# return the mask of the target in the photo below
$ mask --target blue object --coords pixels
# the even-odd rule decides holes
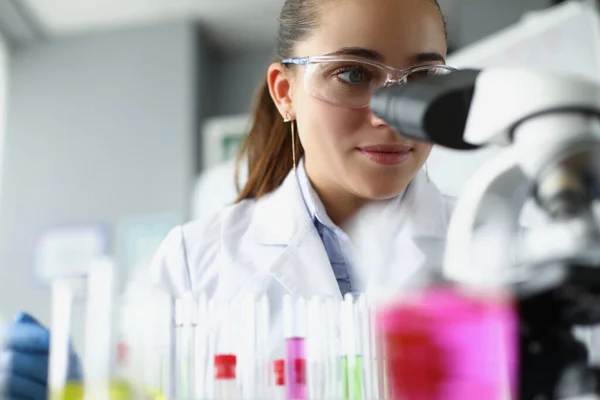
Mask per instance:
[[[304,159],[300,159],[297,168],[297,177],[303,199],[311,218],[322,241],[329,260],[342,295],[353,291],[350,273],[351,263],[351,258],[354,251],[353,247],[347,235],[338,227],[333,223],[327,214],[324,206],[311,184],[307,175],[304,164]]]
[[[341,295],[344,296],[348,293],[357,294],[361,289],[354,286],[352,281],[353,263],[356,251],[347,234],[330,219],[321,200],[311,184],[305,169],[303,158],[299,160],[297,168],[297,178],[302,196],[308,212],[322,241],[340,290]],[[402,196],[402,193],[397,196]]]
[[[17,314],[13,323],[7,330],[5,340],[0,359],[0,375],[5,384],[2,390],[2,398],[43,400],[47,399],[47,385],[50,337],[50,332],[29,314],[21,312]],[[69,358],[69,364],[68,379],[76,381],[82,379],[80,360],[71,347]]]

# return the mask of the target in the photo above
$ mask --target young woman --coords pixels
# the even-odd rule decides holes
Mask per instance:
[[[356,251],[345,228],[360,209],[370,202],[382,202],[397,215],[399,230],[394,264],[411,269],[440,265],[449,215],[449,203],[428,179],[423,167],[431,149],[429,145],[404,138],[375,116],[367,106],[375,90],[390,84],[399,84],[424,75],[449,73],[445,66],[446,46],[445,24],[437,2],[429,0],[286,0],[281,13],[277,47],[277,60],[269,67],[255,106],[253,124],[243,151],[244,158],[248,160],[248,179],[235,204],[228,207],[208,225],[193,223],[174,229],[167,237],[157,255],[152,271],[156,279],[169,286],[175,294],[187,291],[204,292],[219,299],[232,300],[250,294],[267,294],[271,300],[273,334],[281,334],[280,304],[284,294],[341,296],[346,293],[364,291],[369,285],[369,272],[356,264]],[[7,351],[14,362],[3,370],[8,377],[8,395],[34,398],[42,392],[46,381],[47,341],[35,339],[32,330],[42,337],[48,333],[30,318],[23,317],[13,327]],[[399,284],[390,269],[388,285]]]

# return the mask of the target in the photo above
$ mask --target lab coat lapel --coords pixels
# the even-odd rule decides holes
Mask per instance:
[[[355,222],[349,228],[349,234],[357,249],[357,260],[354,271],[358,289],[367,292],[383,287],[390,289],[405,287],[407,277],[426,279],[437,273],[442,264],[448,217],[446,213],[443,197],[436,187],[428,181],[424,174],[420,172],[414,177],[403,196],[384,206],[378,205],[369,206],[361,212]]]
[[[290,294],[309,298],[313,296],[328,296],[341,297],[338,285],[321,239],[305,206],[295,173],[291,172],[277,190],[257,202],[256,207],[249,231],[249,239],[254,241],[257,248],[256,255],[265,255],[264,261],[269,273],[288,290]],[[262,260],[255,261],[260,264]]]
[[[430,181],[422,170],[414,179],[406,198],[401,206],[409,216],[407,225],[404,231],[405,235],[399,236],[405,239],[406,245],[411,248],[412,256],[418,258],[418,267],[428,275],[441,273],[449,219],[448,210],[444,197],[437,187]],[[399,257],[399,259],[408,262],[407,257]]]
[[[386,246],[376,224],[372,224],[370,219],[366,218],[359,224],[360,228],[349,234],[353,243],[358,244],[358,261],[355,267],[355,289],[367,291],[374,281],[383,279],[390,288],[403,286],[407,271],[429,274],[439,271],[442,263],[448,219],[442,194],[426,177],[422,170],[412,180],[403,197],[386,208],[383,213],[375,207],[375,214],[384,225],[385,233],[393,242]],[[291,172],[278,189],[257,201],[245,239],[252,245],[252,264],[258,270],[269,274],[284,287],[284,292],[304,297],[321,296],[341,298],[340,291],[323,244],[305,206],[295,173]],[[367,252],[363,243],[369,243],[373,246]],[[366,234],[369,240],[363,240]]]

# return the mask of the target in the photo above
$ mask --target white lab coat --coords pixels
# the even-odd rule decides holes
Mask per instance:
[[[278,189],[259,200],[248,200],[226,207],[210,224],[194,222],[173,229],[159,249],[152,266],[153,278],[165,284],[173,294],[178,295],[188,291],[214,296],[217,300],[236,301],[249,294],[259,295],[265,294],[269,297],[271,308],[271,337],[282,337],[281,305],[283,296],[287,293],[308,298],[315,296],[331,296],[341,298],[340,291],[322,242],[305,206],[296,177],[292,171]],[[412,181],[403,198],[391,212],[403,221],[388,221],[398,228],[391,259],[396,260],[385,273],[388,287],[400,286],[402,274],[394,274],[395,267],[426,270],[441,267],[446,234],[452,203],[420,172]],[[366,291],[369,287],[369,271],[363,268],[355,274],[359,281],[352,285]],[[282,341],[274,341],[272,357],[281,357]]]

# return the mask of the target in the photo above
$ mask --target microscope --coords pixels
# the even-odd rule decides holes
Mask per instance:
[[[491,69],[487,70],[460,70],[441,76],[430,76],[404,84],[382,88],[372,99],[371,110],[404,136],[453,149],[468,151],[487,146],[500,146],[501,153],[484,165],[467,184],[457,203],[450,223],[443,268],[444,279],[462,284],[474,284],[492,270],[514,294],[519,314],[519,399],[530,400],[571,399],[600,399],[600,368],[590,363],[590,350],[573,334],[575,327],[590,327],[600,323],[600,228],[593,209],[600,197],[600,86],[581,79],[519,69]],[[483,225],[495,227],[493,238],[507,249],[485,265],[473,265],[471,247],[477,236],[478,228]],[[539,227],[523,229],[518,221],[527,201],[534,201],[547,221]]]

